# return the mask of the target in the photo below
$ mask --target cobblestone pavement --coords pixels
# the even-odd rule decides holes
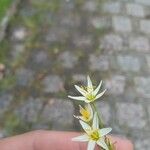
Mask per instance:
[[[5,64],[5,76],[0,82],[0,128],[1,132],[0,136],[7,136],[35,129],[77,130],[79,130],[78,122],[75,121],[72,116],[77,108],[78,103],[72,101],[67,98],[68,93],[71,95],[76,94],[73,84],[84,84],[88,73],[96,84],[102,79],[104,82],[104,87],[108,89],[105,96],[97,104],[107,125],[113,127],[113,133],[121,136],[125,136],[133,140],[136,150],[149,150],[150,142],[150,75],[150,0],[116,0],[112,1],[88,0],[25,0],[20,4],[17,14],[11,20],[7,30],[6,36],[1,44],[0,51],[0,55],[1,63]]]

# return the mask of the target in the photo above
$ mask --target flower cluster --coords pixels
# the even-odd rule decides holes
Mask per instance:
[[[110,128],[105,128],[99,115],[95,104],[95,100],[99,99],[104,94],[106,90],[99,92],[102,85],[102,80],[99,84],[95,89],[94,87],[91,80],[89,76],[87,76],[87,87],[80,87],[76,85],[75,84],[75,88],[79,91],[82,96],[67,96],[70,98],[74,100],[83,101],[87,104],[83,108],[80,104],[79,107],[79,111],[81,115],[77,116],[74,115],[75,118],[79,119],[79,123],[80,123],[82,127],[85,132],[83,135],[76,137],[75,137],[71,140],[75,141],[84,142],[88,142],[87,150],[94,150],[96,145],[105,150],[115,150],[115,148],[113,144],[106,135],[111,132],[112,129]]]

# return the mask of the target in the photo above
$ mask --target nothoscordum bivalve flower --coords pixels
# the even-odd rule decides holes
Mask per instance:
[[[110,132],[111,132],[112,129],[110,128],[105,128],[99,129],[99,124],[97,114],[96,112],[94,115],[92,127],[91,127],[86,123],[81,120],[80,119],[80,123],[85,132],[86,133],[82,135],[74,138],[71,140],[75,141],[84,142],[88,142],[88,145],[87,150],[94,150],[96,144],[103,148],[103,149],[108,150],[109,150],[109,149],[106,143],[105,142],[105,136]]]
[[[67,96],[70,98],[76,100],[83,101],[87,103],[93,102],[94,101],[99,98],[105,93],[106,89],[103,91],[99,93],[98,93],[101,87],[102,83],[102,81],[100,82],[98,86],[94,89],[92,82],[89,76],[87,76],[87,87],[83,88],[84,87],[80,87],[76,85],[75,84],[75,88],[83,95],[81,96]]]
[[[90,104],[87,104],[84,108],[80,105],[79,104],[80,110],[80,112],[81,116],[74,116],[77,118],[82,120],[86,122],[90,122],[92,120],[93,116],[93,111]]]

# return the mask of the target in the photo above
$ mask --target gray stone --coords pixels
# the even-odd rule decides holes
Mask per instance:
[[[104,71],[109,69],[109,65],[108,56],[100,55],[98,56],[94,55],[90,55],[90,68],[91,70],[95,70]]]
[[[144,9],[143,6],[142,6],[138,4],[133,3],[129,3],[126,5],[127,13],[127,14],[132,16],[139,17],[144,17],[145,15]]]
[[[90,21],[93,27],[97,29],[109,29],[111,27],[111,23],[109,18],[104,17],[100,16],[102,17],[92,17]]]
[[[86,76],[82,74],[74,74],[73,76],[73,80],[79,82],[81,82],[85,83],[86,81]]]
[[[106,2],[104,3],[102,8],[104,12],[107,12],[112,14],[115,13],[115,14],[120,12],[121,10],[121,3],[117,2]]]
[[[78,59],[77,59],[76,55],[71,52],[67,51],[63,52],[61,55],[60,53],[59,60],[60,61],[62,66],[65,68],[69,69],[73,68],[76,64]]]
[[[48,60],[48,54],[47,53],[43,51],[38,51],[40,52],[36,52],[36,54],[34,58],[34,61],[37,63],[42,63]]]
[[[111,117],[110,105],[108,103],[99,101],[99,103],[98,101],[96,105],[99,113],[102,118],[103,123],[108,125],[110,121]]]
[[[26,29],[24,27],[21,27],[17,28],[13,31],[12,36],[12,40],[21,41],[25,39],[26,35]]]
[[[146,34],[150,34],[150,20],[141,20],[140,23],[140,28],[141,32],[142,32]]]
[[[150,83],[150,78],[148,77],[135,77],[134,79],[136,92],[137,92],[140,97],[145,97],[150,98],[150,85],[149,87]]]
[[[13,51],[12,49],[11,54],[14,60],[21,56],[22,54],[25,50],[25,46],[22,44],[16,44],[14,45],[13,46]]]
[[[146,59],[148,68],[150,68],[150,56],[146,56]]]
[[[137,2],[141,4],[143,4],[147,6],[148,4],[150,7],[150,1],[148,0],[134,0]]]
[[[83,10],[90,11],[88,12],[93,12],[97,10],[97,5],[95,1],[94,0],[92,1],[86,1],[83,6]]]
[[[100,48],[107,50],[122,50],[123,46],[123,42],[122,38],[118,35],[114,34],[108,34],[103,37],[105,38],[102,38],[100,46]]]
[[[136,139],[134,145],[135,145],[135,149],[138,150],[149,150],[150,144],[150,137],[144,137],[146,138]]]
[[[41,110],[43,106],[43,100],[42,100],[38,98],[35,99],[31,97],[29,99],[25,101],[20,105],[19,106],[16,110],[15,112],[17,116],[18,115],[21,119],[22,120],[28,122],[33,123],[37,122],[37,120],[41,112]]]
[[[131,20],[127,17],[120,16],[117,16],[113,17],[113,27],[115,31],[122,32],[130,32],[132,29]]]
[[[49,92],[54,93],[52,92],[56,93],[60,91],[63,91],[64,90],[64,86],[63,82],[59,76],[55,75],[50,75],[48,76],[43,80],[44,92],[49,93]]]
[[[105,86],[107,90],[107,92],[112,94],[117,95],[122,94],[124,92],[125,84],[126,80],[124,76],[118,75],[114,75],[116,76],[113,76],[108,79],[106,79],[104,83],[105,83]]]
[[[122,71],[134,71],[135,72],[140,70],[140,63],[138,58],[137,57],[129,56],[117,56],[117,59],[119,67]]]
[[[44,122],[52,124],[51,125],[53,130],[54,129],[59,129],[63,130],[65,129],[67,130],[73,127],[73,115],[74,109],[72,103],[69,101],[61,99],[50,99],[45,108],[43,112],[41,117]]]
[[[22,68],[20,70],[19,68],[16,72],[16,74],[17,84],[21,86],[27,86],[32,82],[34,78],[33,77],[34,74],[33,73],[30,69]]]
[[[5,94],[1,94],[0,97],[0,118],[4,116],[2,115],[6,112],[5,111],[9,110],[11,103],[13,99],[13,96],[7,93],[3,93]]]
[[[92,40],[90,36],[85,36],[75,35],[73,41],[74,44],[78,47],[90,47],[92,44]]]
[[[145,127],[146,125],[145,114],[144,109],[141,104],[133,103],[124,103],[126,102],[122,103],[120,102],[116,104],[117,110],[117,118],[118,120],[120,125],[131,128],[137,129],[141,129]]]
[[[149,51],[150,49],[149,41],[148,38],[140,36],[141,37],[133,37],[129,39],[129,45],[130,49],[131,49],[143,52],[144,51]]]

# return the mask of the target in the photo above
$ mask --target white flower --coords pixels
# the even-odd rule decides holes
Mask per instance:
[[[73,116],[84,121],[87,122],[91,121],[91,120],[93,117],[93,111],[90,104],[87,104],[84,108],[80,105],[79,104],[80,110],[80,112],[81,116]]]
[[[94,150],[96,144],[97,144],[101,147],[106,150],[109,150],[108,147],[105,142],[105,136],[110,132],[111,132],[112,129],[110,128],[105,128],[99,129],[99,124],[97,116],[97,113],[94,114],[94,115],[92,127],[91,127],[86,123],[81,120],[80,119],[80,123],[82,127],[86,133],[80,136],[76,137],[72,139],[73,141],[86,142],[88,141],[88,145],[87,150]]]
[[[102,83],[102,81],[100,82],[98,86],[94,89],[93,84],[92,86],[92,82],[89,76],[87,76],[87,87],[83,88],[84,87],[80,87],[76,85],[75,84],[75,88],[83,95],[81,96],[67,96],[70,98],[76,100],[83,101],[87,103],[93,102],[94,101],[99,98],[105,93],[106,89],[98,94],[99,91],[101,87]]]

